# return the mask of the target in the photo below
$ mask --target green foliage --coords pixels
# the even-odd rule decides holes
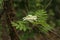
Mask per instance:
[[[53,30],[53,27],[49,25],[46,21],[47,21],[48,16],[46,12],[46,10],[45,12],[42,8],[42,10],[37,10],[35,13],[36,16],[38,17],[37,22],[34,22],[35,26],[37,24],[39,24],[43,26],[39,28],[41,32],[47,32],[51,30],[52,28]],[[36,24],[35,25],[35,23],[36,23]]]
[[[40,31],[45,33],[46,32],[50,31],[50,30],[54,28],[48,24],[47,24],[46,20],[47,21],[48,16],[46,12],[46,10],[45,12],[42,8],[41,10],[37,10],[34,12],[29,12],[32,13],[31,15],[37,16],[37,20],[35,21],[31,20],[34,22],[31,22],[33,26],[34,25],[38,25],[38,24],[43,26],[39,27],[39,29]],[[31,25],[28,23],[30,22],[26,20],[24,21],[23,22],[24,19],[21,20],[16,22],[17,23],[12,22],[13,26],[16,26],[16,29],[23,30],[23,31],[27,31],[27,29],[29,29],[34,30],[30,28],[33,28],[28,26]],[[29,14],[29,13],[28,12],[28,14]]]
[[[36,33],[36,30],[38,35],[38,32],[40,33],[41,31],[42,33],[48,33],[50,31],[53,30],[56,25],[57,27],[60,26],[60,19],[59,20],[57,19],[55,20],[55,13],[53,11],[55,11],[55,9],[54,9],[55,5],[57,3],[58,5],[56,5],[58,7],[57,9],[59,9],[59,10],[56,11],[58,15],[58,11],[60,11],[60,9],[59,9],[60,7],[59,5],[60,5],[60,1],[59,0],[27,0],[27,1],[26,0],[14,0],[14,7],[16,11],[16,16],[17,16],[16,22],[13,21],[11,23],[13,27],[16,27],[17,30],[23,31],[23,34],[22,35],[20,35],[20,38],[21,40],[27,40],[28,38],[33,38],[34,34]],[[0,0],[0,11],[2,11],[1,9],[3,9],[3,7],[2,7],[2,2],[3,2],[3,0]],[[29,15],[33,17],[28,17]],[[33,18],[33,19],[28,19],[28,18]],[[0,29],[2,29],[0,24]],[[36,18],[34,18],[34,15]],[[23,19],[23,18],[26,18],[26,19]],[[53,3],[54,1],[55,3]],[[0,34],[2,34],[1,32]],[[47,9],[47,10],[44,10]],[[26,2],[28,2],[26,3]],[[37,19],[35,20],[35,19]],[[56,2],[55,1],[56,1]],[[54,6],[54,7],[53,7]],[[59,16],[60,17],[60,16]],[[0,23],[1,24],[1,23]],[[34,29],[35,29],[35,30]]]
[[[26,31],[29,29],[30,29],[30,26],[29,28],[27,24],[29,23],[25,21],[18,21],[16,22],[12,22],[12,26],[15,26],[17,30],[21,30]]]

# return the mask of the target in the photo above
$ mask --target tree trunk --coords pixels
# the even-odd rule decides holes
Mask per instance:
[[[2,30],[2,40],[11,40],[9,36],[6,28],[7,28],[6,23],[5,14],[3,14],[1,18]]]
[[[3,0],[3,4],[4,12],[6,16],[6,19],[7,23],[10,33],[11,40],[19,40],[19,38],[15,28],[11,25],[11,21],[13,21],[15,16],[15,14],[13,4],[13,0]]]

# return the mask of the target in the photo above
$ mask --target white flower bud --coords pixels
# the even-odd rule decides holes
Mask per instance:
[[[23,18],[24,22],[25,20],[31,22],[36,21],[37,20],[37,16],[27,15],[29,16],[27,16]]]

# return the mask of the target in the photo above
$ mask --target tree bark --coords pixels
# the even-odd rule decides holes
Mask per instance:
[[[5,14],[3,14],[1,18],[2,30],[2,40],[11,40],[8,34],[7,29],[6,23]]]
[[[19,37],[15,28],[11,25],[11,21],[13,21],[15,16],[15,14],[13,4],[13,0],[3,0],[3,4],[4,12],[6,16],[6,18],[7,24],[10,32],[9,36],[10,34],[11,40],[19,40]]]

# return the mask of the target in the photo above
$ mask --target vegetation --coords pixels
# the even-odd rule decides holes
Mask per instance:
[[[60,36],[59,37],[60,31],[59,33],[60,25],[60,1],[58,0],[0,0],[0,31],[1,29],[0,36],[1,34],[0,40],[59,40]]]

